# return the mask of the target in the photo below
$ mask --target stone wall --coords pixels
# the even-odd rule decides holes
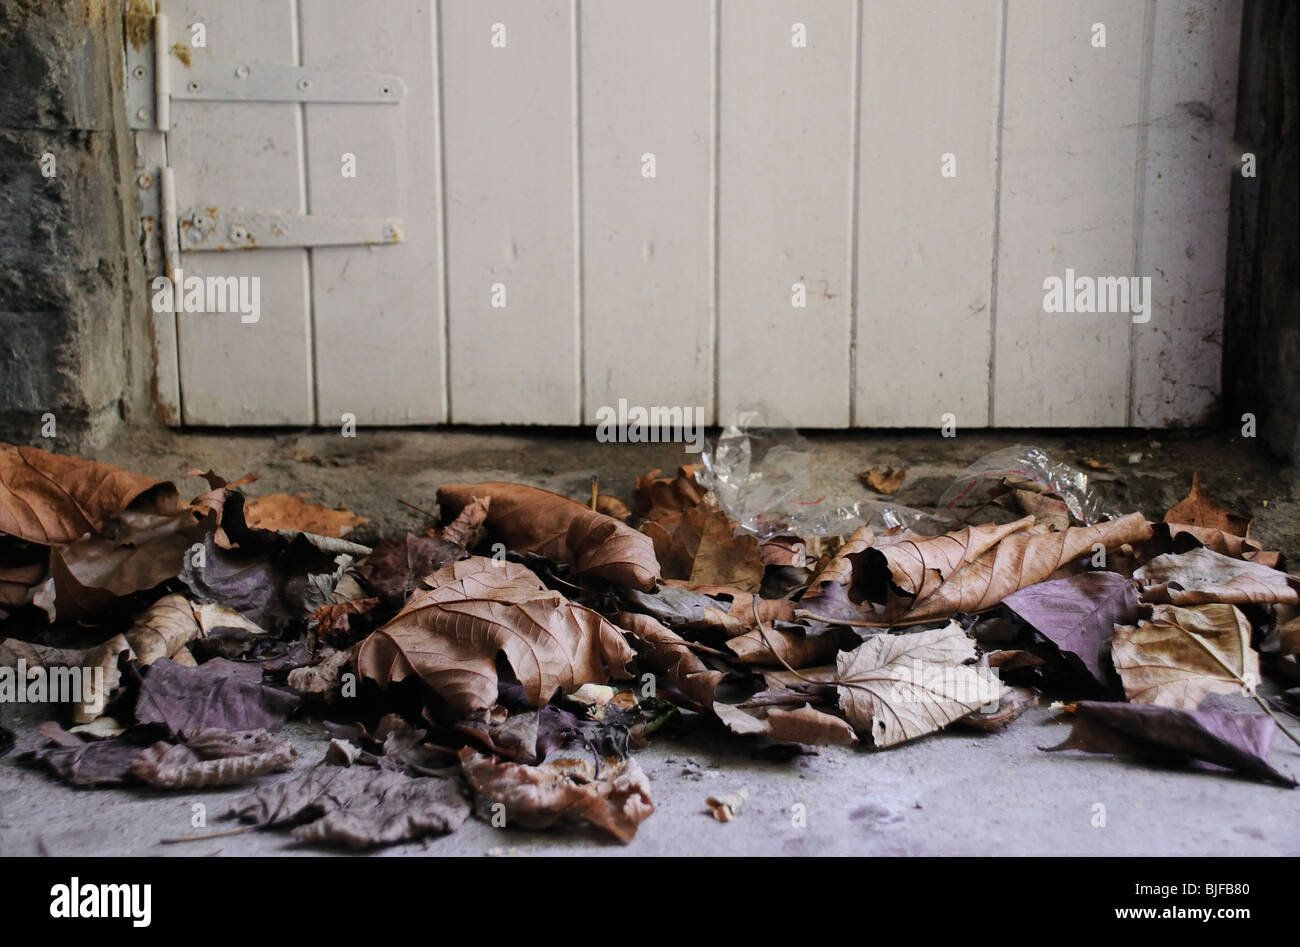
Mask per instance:
[[[142,303],[146,293],[135,217],[131,190],[132,142],[123,120],[121,11],[112,0],[5,0],[0,6],[0,201],[0,439],[68,450],[105,441],[123,420],[149,418],[149,347]],[[47,415],[54,415],[55,442],[41,436]]]

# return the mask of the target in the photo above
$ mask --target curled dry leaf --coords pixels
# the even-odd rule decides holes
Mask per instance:
[[[103,523],[101,532],[50,550],[49,570],[53,580],[55,610],[59,619],[88,615],[110,604],[114,599],[153,588],[175,577],[181,572],[186,553],[213,528],[216,519],[211,514],[199,519],[187,509],[162,514],[129,510]]]
[[[265,631],[233,610],[213,603],[196,603],[177,593],[171,593],[159,599],[137,618],[133,626],[125,635],[139,665],[148,666],[160,658],[171,658],[180,663],[178,656],[191,641],[218,629],[233,629],[256,636],[267,635]]]
[[[698,464],[678,467],[676,476],[672,478],[659,478],[660,470],[656,469],[636,479],[634,496],[636,513],[644,520],[675,522],[682,512],[699,506],[705,499],[706,491],[697,481]]]
[[[612,518],[625,522],[631,517],[632,511],[623,501],[614,496],[602,493],[597,496],[595,510]]]
[[[871,734],[877,747],[886,747],[939,730],[966,715],[1000,700],[1006,689],[988,670],[965,663],[975,658],[975,645],[955,621],[943,628],[900,634],[878,634],[851,652],[840,652],[837,662],[840,706],[858,734]]]
[[[1209,694],[1238,694],[1260,680],[1259,656],[1250,646],[1251,625],[1242,613],[1232,605],[1214,604],[1182,608],[1168,605],[1154,606],[1151,619],[1135,626],[1115,625],[1112,657],[1130,702],[1195,710]]]
[[[174,511],[179,501],[174,485],[112,466],[84,459],[57,455],[35,448],[0,444],[0,533],[43,545],[68,543],[89,532],[98,532],[106,520],[116,517],[135,503],[152,512]]]
[[[810,634],[804,626],[788,623],[777,626],[765,623],[762,629],[755,627],[741,635],[727,641],[726,646],[741,664],[771,667],[809,667],[833,660],[839,649],[837,636],[829,633]]]
[[[874,465],[868,470],[857,474],[859,481],[875,492],[886,495],[895,495],[903,484],[906,476],[906,466],[901,466],[896,470],[891,466],[880,467]]]
[[[52,744],[20,755],[19,758],[41,765],[73,786],[100,786],[121,784],[129,779],[131,762],[142,752],[143,746],[119,737],[100,740],[87,740],[66,731],[53,722],[46,722],[39,727],[39,733]]]
[[[639,664],[666,677],[667,688],[662,681],[658,687],[670,697],[695,711],[705,711],[713,704],[715,691],[724,676],[722,672],[708,668],[690,648],[685,640],[650,616],[622,611],[613,616],[613,621],[633,637]]]
[[[1290,575],[1256,562],[1235,559],[1206,548],[1197,548],[1184,553],[1160,555],[1134,572],[1134,577],[1142,584],[1144,598],[1150,602],[1189,605],[1213,603],[1245,604],[1250,603],[1300,604],[1297,580]]]
[[[367,615],[381,603],[378,597],[356,599],[335,604],[325,604],[318,607],[312,615],[308,625],[318,639],[324,639],[334,641],[347,640],[352,631],[351,624],[353,618]]]
[[[740,735],[757,735],[782,742],[815,745],[849,745],[858,741],[852,726],[842,718],[810,706],[787,707],[775,706],[741,706],[715,702],[712,708],[715,714],[729,730]]]
[[[438,490],[438,500],[444,515],[454,515],[477,497],[487,497],[491,500],[486,522],[490,532],[512,549],[520,553],[532,552],[572,566],[579,575],[591,576],[645,591],[653,591],[661,574],[651,539],[619,521],[557,494],[518,484],[489,482],[471,485],[447,485]]]
[[[1155,525],[1155,536],[1152,545],[1164,545],[1156,552],[1183,552],[1198,545],[1224,555],[1253,562],[1270,568],[1286,570],[1285,559],[1279,551],[1267,550],[1256,540],[1214,528],[1165,523]],[[1161,531],[1167,532],[1167,538]]]
[[[655,811],[649,792],[649,780],[634,759],[602,762],[598,773],[590,761],[561,758],[536,766],[499,761],[466,747],[460,754],[463,773],[475,796],[475,812],[486,821],[492,821],[495,805],[501,805],[507,822],[531,829],[546,828],[561,822],[590,824],[623,842],[630,842],[635,836],[637,827]]]
[[[326,649],[326,655],[314,665],[292,669],[287,676],[288,687],[300,695],[321,697],[331,702],[339,695],[342,686],[341,675],[352,659],[354,648],[333,652]]]
[[[158,788],[170,789],[187,788],[193,789],[237,785],[261,775],[290,767],[298,754],[288,742],[274,742],[259,753],[238,753],[206,759],[188,745],[158,742],[144,750],[130,762],[129,772],[135,779]]]
[[[134,657],[131,645],[123,635],[116,635],[101,644],[82,649],[63,649],[34,644],[11,638],[0,640],[0,702],[14,702],[18,697],[4,692],[16,684],[14,672],[4,673],[8,669],[24,668],[27,672],[34,668],[61,669],[76,673],[80,680],[80,701],[72,705],[73,722],[79,724],[89,723],[101,714],[121,682],[119,659],[122,654]],[[48,696],[36,696],[29,685],[27,700],[47,700]]]
[[[995,731],[1003,729],[1029,709],[1038,704],[1038,695],[1033,689],[1024,687],[1009,687],[1000,699],[997,707],[986,712],[981,709],[960,718],[957,722],[965,726],[986,731]]]
[[[470,502],[463,506],[453,521],[438,531],[437,537],[443,541],[467,550],[477,544],[484,526],[490,506],[490,496],[472,497]]]
[[[158,600],[139,616],[131,630],[126,633],[126,639],[131,645],[140,664],[145,667],[160,658],[171,658],[202,632],[190,602],[183,595],[172,593]]]
[[[497,656],[503,655],[523,687],[526,700],[534,707],[546,703],[558,688],[569,692],[590,681],[602,683],[613,677],[627,677],[625,666],[634,654],[615,627],[597,614],[546,588],[530,569],[515,563],[475,557],[444,566],[431,579],[433,590],[416,596],[391,622],[374,632],[362,643],[356,660],[359,673],[385,686],[415,673],[456,710],[466,713],[492,707],[498,695]]]
[[[810,614],[883,625],[916,623],[946,617],[957,612],[980,612],[992,607],[1017,590],[1045,580],[1099,546],[1110,550],[1149,538],[1152,530],[1143,517],[1137,513],[1095,525],[1052,532],[1035,531],[1034,517],[1025,517],[1010,524],[974,526],[936,537],[922,538],[904,534],[876,537],[860,529],[805,594],[803,601]]]
[[[1194,472],[1189,494],[1165,514],[1164,522],[1221,531],[1243,537],[1247,535],[1251,521],[1249,517],[1233,514],[1203,491],[1198,472]]]
[[[710,797],[705,801],[710,813],[718,822],[728,822],[734,819],[749,796],[748,789],[742,788],[718,797]]]
[[[1049,752],[1073,749],[1099,754],[1191,757],[1287,786],[1296,786],[1295,780],[1272,767],[1266,760],[1276,725],[1269,716],[1221,711],[1180,709],[1149,704],[1129,704],[1098,702],[1080,702],[1072,707],[1075,714],[1073,729],[1065,741],[1056,746],[1041,748]]]

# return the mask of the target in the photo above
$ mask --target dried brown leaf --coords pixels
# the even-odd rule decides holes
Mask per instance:
[[[613,621],[633,636],[639,664],[665,676],[673,691],[681,695],[689,709],[703,711],[712,705],[716,689],[725,674],[708,668],[692,650],[684,639],[651,617],[637,613],[624,612],[613,615]]]
[[[745,533],[735,534],[731,523],[723,512],[693,508],[683,512],[671,527],[655,521],[646,521],[641,530],[651,538],[664,578],[682,580],[697,585],[730,586],[752,593],[759,590],[763,577],[763,563],[757,540],[753,535]]]
[[[623,842],[631,842],[638,826],[654,812],[649,793],[649,781],[634,759],[603,761],[598,772],[590,761],[561,758],[536,766],[499,761],[466,747],[460,755],[463,772],[475,795],[475,809],[480,818],[489,821],[500,811],[508,822],[532,829],[549,827],[558,823],[587,823],[608,833]]]
[[[297,531],[335,538],[344,537],[357,526],[369,522],[367,518],[359,516],[342,508],[332,509],[306,500],[305,494],[267,494],[247,499],[244,509],[245,523],[251,528]]]
[[[1223,507],[1202,489],[1198,472],[1194,472],[1190,491],[1188,495],[1165,514],[1163,522],[1218,530],[1244,537],[1247,533],[1251,522],[1250,518],[1232,513]]]
[[[965,663],[975,658],[974,643],[955,621],[943,628],[902,634],[877,634],[853,651],[840,653],[837,660],[840,706],[857,733],[871,735],[877,747],[885,747],[931,733],[970,713],[1001,699],[1006,689],[988,670]]]
[[[0,444],[0,533],[38,544],[53,545],[71,542],[86,533],[99,531],[105,522],[137,503],[153,512],[174,511],[179,501],[174,485],[109,465],[79,458],[56,455],[33,447]]]
[[[880,467],[874,465],[868,470],[857,474],[859,481],[875,492],[886,495],[896,494],[905,481],[907,467],[901,466],[896,470],[891,466]]]
[[[1209,694],[1239,694],[1247,681],[1253,687],[1260,675],[1259,655],[1250,647],[1251,624],[1235,606],[1223,604],[1209,604],[1184,608],[1159,604],[1152,609],[1152,618],[1135,626],[1115,625],[1111,654],[1129,701],[1195,710]]]
[[[519,484],[490,482],[470,485],[447,485],[438,490],[438,500],[444,515],[454,515],[479,496],[491,498],[486,524],[491,533],[516,552],[532,552],[573,566],[576,572],[645,591],[653,590],[661,574],[651,539],[623,523],[558,494]]]
[[[436,588],[414,597],[393,620],[370,635],[361,645],[357,658],[358,672],[385,686],[415,673],[458,711],[471,712],[492,706],[498,697],[496,659],[502,654],[523,686],[527,701],[534,706],[545,704],[559,687],[568,692],[587,682],[607,682],[611,676],[627,677],[624,667],[634,654],[617,629],[601,616],[547,589],[532,571],[517,563],[474,557],[444,566],[429,580]]]
[[[1242,604],[1251,603],[1271,603],[1298,604],[1300,600],[1297,580],[1289,574],[1255,562],[1235,559],[1202,547],[1184,553],[1159,555],[1133,573],[1142,586],[1144,598],[1150,602],[1189,605],[1216,603]]]

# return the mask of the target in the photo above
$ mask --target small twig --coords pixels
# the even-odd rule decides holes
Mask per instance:
[[[182,837],[162,839],[160,844],[174,844],[205,840],[241,834],[258,828],[257,824],[251,824],[219,832],[199,835],[182,836]]]
[[[591,492],[590,507],[592,511],[597,511],[598,491],[598,475],[592,475],[591,480]]]
[[[435,521],[438,520],[438,516],[420,507],[399,498],[398,498],[397,502],[424,515],[430,519]]]

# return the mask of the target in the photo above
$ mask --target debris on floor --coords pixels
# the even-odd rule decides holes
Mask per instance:
[[[530,830],[582,826],[626,843],[654,812],[651,783],[632,755],[660,732],[711,728],[767,748],[841,744],[884,751],[956,724],[974,740],[1008,726],[1038,701],[1055,701],[1071,732],[1052,748],[1225,769],[1288,787],[1296,780],[1268,762],[1276,730],[1299,742],[1294,712],[1300,673],[1300,578],[1250,536],[1250,521],[1219,506],[1200,482],[1160,520],[1110,511],[1082,473],[1030,447],[998,452],[963,472],[934,511],[914,511],[864,498],[805,497],[807,446],[790,435],[762,446],[732,433],[696,466],[638,477],[626,503],[597,489],[577,500],[519,483],[444,484],[425,528],[363,547],[344,537],[365,518],[294,495],[245,496],[251,476],[228,482],[209,470],[193,490],[93,461],[0,444],[0,700],[67,703],[67,717],[41,725],[45,745],[22,756],[73,786],[140,785],[162,790],[249,784],[227,814],[246,831],[291,829],[294,841],[360,849],[453,832],[468,817]],[[275,733],[294,714],[323,719],[331,741],[324,760],[304,761]],[[710,796],[707,811],[722,822],[735,818],[747,791]],[[905,468],[871,467],[870,489],[891,495],[902,482]],[[680,778],[701,779],[698,763],[686,759]],[[433,509],[434,498],[411,498],[414,509]],[[15,738],[0,727],[0,755]]]

